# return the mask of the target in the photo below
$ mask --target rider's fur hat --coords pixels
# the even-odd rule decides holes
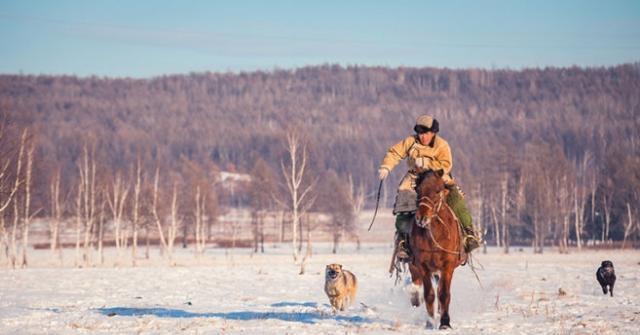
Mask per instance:
[[[439,131],[439,124],[437,120],[432,117],[428,115],[421,115],[423,116],[419,116],[416,120],[416,124],[414,127],[414,131],[417,133],[423,133],[429,131],[436,133]]]

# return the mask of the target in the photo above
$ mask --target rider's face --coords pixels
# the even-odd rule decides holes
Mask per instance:
[[[434,137],[435,133],[431,131],[429,131],[427,132],[418,134],[420,142],[424,145],[428,145]]]

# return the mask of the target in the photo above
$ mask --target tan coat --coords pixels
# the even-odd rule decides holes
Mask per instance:
[[[444,170],[444,176],[446,184],[454,184],[450,174],[452,167],[452,156],[449,144],[439,136],[435,135],[432,141],[429,145],[424,145],[419,142],[415,136],[410,136],[394,145],[389,149],[382,162],[380,168],[384,168],[390,171],[400,163],[403,159],[407,158],[408,167],[408,171],[411,172],[415,170],[415,165],[417,160],[422,160],[425,166],[433,170]]]

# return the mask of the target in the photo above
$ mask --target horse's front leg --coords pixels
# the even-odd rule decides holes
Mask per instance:
[[[420,288],[423,284],[422,277],[423,279],[423,274],[421,270],[416,266],[413,263],[409,264],[409,269],[411,276],[412,282],[410,290],[409,288],[410,294],[410,298],[412,306],[416,307],[420,307]]]
[[[424,296],[427,312],[427,320],[426,327],[429,329],[434,329],[435,327],[434,305],[435,299],[435,294],[433,284],[431,280],[432,275],[428,270],[423,278],[424,292]]]
[[[451,285],[454,267],[448,267],[442,271],[441,275],[441,279],[438,286],[439,309],[440,315],[440,329],[447,329],[451,328],[449,315],[448,311],[451,297]]]

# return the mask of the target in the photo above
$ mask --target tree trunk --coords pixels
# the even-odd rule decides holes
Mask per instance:
[[[498,221],[497,218],[495,206],[494,204],[490,204],[490,207],[492,220],[494,224],[494,232],[496,244],[497,247],[501,247],[501,241],[500,226]]]
[[[574,225],[577,248],[580,251],[582,248],[581,235],[582,231],[582,227],[581,223],[582,211],[580,207],[579,209],[578,203],[578,199],[580,196],[578,193],[578,187],[577,182],[575,187],[574,194],[574,210],[575,216]]]
[[[30,206],[31,198],[31,184],[33,165],[33,155],[34,149],[33,145],[28,149],[27,158],[27,164],[25,182],[25,192],[24,217],[23,221],[24,225],[23,236],[22,256],[21,267],[25,268],[28,264],[27,256],[29,232],[31,220]]]
[[[148,221],[145,225],[145,259],[147,259],[147,261],[150,257],[150,232],[149,225]]]
[[[80,182],[79,181],[78,193],[76,197],[76,233],[75,256],[75,264],[78,268],[81,264],[80,259],[80,241],[82,222],[82,196],[84,188],[82,182],[82,178]]]
[[[103,242],[104,240],[104,223],[105,203],[104,198],[101,202],[101,207],[99,216],[98,241],[98,252],[100,260],[100,264],[103,265],[105,261],[104,254]]]
[[[608,243],[609,237],[610,215],[609,216],[610,208],[609,210],[610,203],[608,203],[606,195],[603,195],[604,217],[602,240],[603,243]]]
[[[508,223],[506,218],[507,210],[507,203],[508,181],[508,175],[505,173],[503,181],[501,187],[502,191],[501,209],[501,222],[503,229],[502,239],[503,238],[504,253],[507,254],[509,253],[510,242],[509,239],[509,230]]]
[[[136,183],[134,187],[134,198],[132,218],[131,229],[132,227],[132,266],[136,267],[137,250],[137,246],[139,218],[139,202],[141,190],[141,163],[139,158],[136,167]]]
[[[14,206],[14,217],[11,236],[11,248],[10,246],[11,254],[11,264],[12,268],[15,268],[17,264],[18,251],[17,248],[17,232],[20,215],[18,205],[17,199],[13,202]]]
[[[628,221],[627,225],[625,226],[622,247],[620,248],[624,249],[625,248],[628,236],[634,231],[635,224],[632,217],[632,213],[631,208],[629,202],[627,202],[626,207],[627,207]]]

